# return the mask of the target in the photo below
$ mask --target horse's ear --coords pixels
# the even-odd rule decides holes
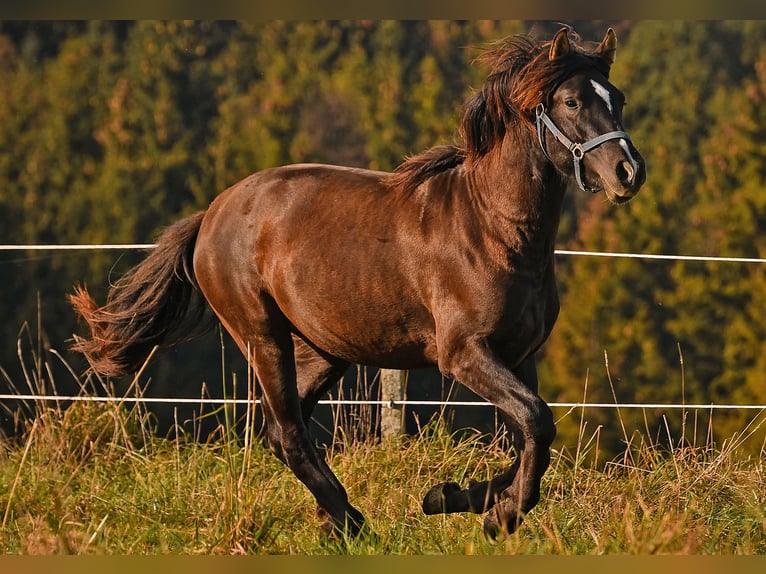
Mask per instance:
[[[609,27],[604,38],[597,48],[596,53],[610,66],[614,63],[615,59],[617,42],[616,35],[613,29]]]
[[[564,27],[557,32],[552,41],[549,52],[549,60],[552,61],[565,56],[570,53],[570,43],[568,37],[568,28]]]

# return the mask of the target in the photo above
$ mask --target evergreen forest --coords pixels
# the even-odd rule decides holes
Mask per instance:
[[[0,21],[0,244],[150,244],[164,226],[207,206],[220,191],[258,169],[296,162],[319,162],[392,170],[406,157],[435,145],[456,142],[460,105],[489,71],[474,60],[489,42],[517,32],[548,40],[562,24],[551,21],[65,21]],[[624,125],[648,163],[648,181],[634,202],[618,207],[573,187],[568,194],[557,247],[562,250],[766,258],[766,21],[651,21],[569,21],[584,41],[599,41],[611,25],[620,40],[610,80],[627,94]],[[563,256],[557,257],[562,309],[557,326],[539,356],[541,396],[548,401],[684,403],[766,404],[766,265],[760,263]],[[136,251],[0,251],[0,393],[28,390],[29,380],[62,393],[80,392],[82,360],[66,352],[68,338],[81,330],[65,296],[82,281],[101,302],[110,283],[143,255]],[[241,394],[246,376],[237,350],[216,332],[205,339],[157,356],[143,379],[157,395]],[[678,416],[658,409],[622,413],[623,419],[664,437],[680,435]],[[714,414],[722,437],[746,427],[754,411]],[[559,440],[566,442],[584,431],[578,417],[568,416],[559,423]],[[586,432],[613,426],[613,412],[592,410]],[[614,427],[601,441],[617,450],[626,433]],[[6,400],[4,429],[12,429],[16,403]],[[87,392],[102,392],[109,382],[89,380]],[[236,370],[240,388],[227,389]],[[408,397],[419,397],[411,384]]]

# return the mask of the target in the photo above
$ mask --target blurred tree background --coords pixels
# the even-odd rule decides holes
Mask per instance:
[[[455,140],[460,105],[472,88],[479,87],[488,70],[471,63],[483,45],[512,33],[526,32],[547,40],[561,25],[552,21],[479,21],[79,22],[13,21],[0,24],[0,244],[150,243],[162,227],[207,205],[222,190],[254,171],[279,164],[310,161],[392,170],[409,154]],[[584,40],[600,40],[608,26],[615,27],[620,43],[611,79],[626,93],[625,125],[648,162],[648,182],[636,201],[618,208],[574,189],[567,198],[558,247],[564,249],[746,257],[766,257],[766,23],[754,21],[570,21]],[[757,264],[558,257],[563,312],[549,342],[540,354],[542,396],[549,401],[580,401],[586,391],[589,401],[654,402],[766,402],[766,324],[762,318],[766,291],[766,267]],[[80,328],[64,297],[75,282],[85,282],[101,302],[111,280],[141,258],[140,252],[0,252],[2,319],[0,325],[0,393],[35,381],[64,393],[79,391],[81,360],[66,353],[66,341]],[[241,395],[247,377],[242,359],[224,336],[216,332],[205,339],[156,356],[142,378],[148,395]],[[679,437],[679,416],[661,410],[621,413],[629,427]],[[611,411],[588,411],[589,434],[602,424],[601,448],[617,453],[624,437]],[[745,427],[751,413],[714,414],[721,436]],[[561,419],[559,444],[572,446],[577,441],[579,416]],[[461,416],[461,423],[485,429],[494,419],[484,408]],[[444,391],[431,374],[419,396]],[[417,375],[413,374],[407,396],[419,399]],[[88,381],[89,392],[103,392],[104,381]],[[4,413],[5,429],[12,426],[11,415]],[[116,383],[123,392],[130,381]]]

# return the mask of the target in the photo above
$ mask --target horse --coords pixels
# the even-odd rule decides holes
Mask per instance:
[[[317,164],[294,164],[257,171],[219,194],[206,209],[166,227],[148,256],[113,284],[102,307],[78,284],[68,299],[92,331],[89,338],[75,335],[71,348],[85,355],[91,371],[114,377],[135,372],[157,346],[166,348],[186,339],[208,305],[247,358],[261,387],[267,446],[313,494],[328,532],[359,535],[366,519],[349,501],[346,491],[309,437],[308,422],[321,395],[336,384],[351,363],[404,370],[434,366],[497,407],[512,435],[507,470],[489,480],[462,487],[453,481],[435,485],[423,497],[422,510],[426,515],[459,512],[484,513],[484,531],[493,538],[512,534],[540,499],[540,481],[550,462],[550,448],[556,432],[552,411],[539,395],[535,354],[549,335],[560,310],[554,275],[554,248],[565,192],[571,183],[590,193],[603,192],[610,203],[623,204],[636,195],[646,179],[645,162],[621,124],[625,95],[608,80],[618,41],[611,27],[600,42],[583,43],[572,29],[565,26],[546,42],[516,34],[487,47],[477,59],[492,68],[483,85],[465,99],[455,145],[440,145],[408,158],[392,172]]]

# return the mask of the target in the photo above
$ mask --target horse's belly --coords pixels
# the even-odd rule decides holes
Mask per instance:
[[[413,296],[399,290],[395,292],[380,279],[368,276],[347,284],[340,278],[329,282],[315,276],[298,275],[290,287],[284,284],[274,288],[273,297],[298,334],[316,347],[331,355],[351,362],[384,368],[410,369],[429,366],[436,363],[433,320],[426,309],[416,303]]]
[[[432,338],[423,329],[394,323],[387,323],[378,317],[366,321],[350,320],[342,322],[331,320],[317,322],[304,315],[300,315],[291,320],[296,330],[296,334],[327,353],[350,362],[383,368],[408,369],[427,367],[436,363],[435,345]]]

